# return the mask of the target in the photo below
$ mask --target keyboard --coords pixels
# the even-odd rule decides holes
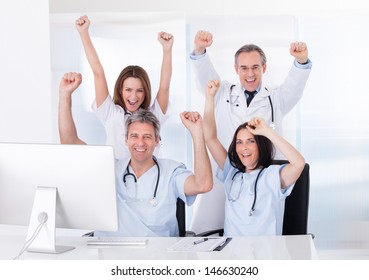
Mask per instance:
[[[110,239],[102,238],[104,239],[98,238],[100,239],[95,239],[89,240],[87,241],[87,245],[100,246],[146,246],[147,244],[147,239]]]

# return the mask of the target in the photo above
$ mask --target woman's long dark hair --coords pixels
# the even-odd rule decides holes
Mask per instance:
[[[275,151],[274,146],[270,140],[266,137],[259,135],[254,135],[255,140],[258,148],[259,156],[255,168],[263,167],[267,167],[271,165],[274,157]],[[248,123],[247,121],[239,126],[235,132],[231,143],[228,150],[228,156],[230,160],[231,165],[236,168],[241,172],[245,172],[246,168],[241,161],[236,151],[236,144],[238,132],[242,129],[247,129]]]

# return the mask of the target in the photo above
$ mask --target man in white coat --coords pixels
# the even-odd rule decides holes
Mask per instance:
[[[221,86],[216,96],[215,104],[216,108],[216,119],[218,130],[218,136],[224,147],[228,147],[235,130],[242,123],[249,120],[253,117],[262,117],[269,124],[275,128],[279,135],[283,135],[282,122],[284,117],[297,103],[301,99],[305,85],[309,76],[312,64],[308,57],[308,50],[305,42],[293,42],[290,46],[290,54],[296,58],[287,77],[282,85],[276,88],[269,88],[263,84],[262,78],[267,68],[266,61],[266,56],[260,47],[251,44],[242,46],[235,54],[234,70],[239,77],[239,83],[234,85],[228,81],[222,81],[215,69],[205,49],[212,45],[213,39],[212,34],[206,31],[198,31],[195,37],[194,44],[194,49],[190,56],[191,62],[200,91],[205,92],[206,87],[208,80],[217,80],[221,81]],[[252,95],[251,101],[248,106],[247,99]]]
[[[199,30],[194,38],[194,49],[190,56],[191,63],[199,90],[204,93],[208,80],[216,80],[221,81],[221,85],[215,97],[215,114],[218,131],[218,137],[223,146],[228,148],[231,142],[233,134],[239,125],[255,117],[262,117],[272,127],[276,130],[278,134],[283,135],[282,121],[284,117],[298,102],[301,98],[312,67],[312,63],[308,57],[308,50],[305,42],[294,42],[290,44],[290,53],[295,59],[291,68],[283,84],[276,88],[269,88],[263,84],[262,78],[267,68],[267,60],[265,54],[261,48],[252,44],[242,46],[235,54],[234,69],[239,78],[239,83],[235,84],[222,80],[216,71],[210,59],[206,49],[212,45],[213,41],[213,36],[210,32]],[[217,204],[216,209],[222,209],[222,205],[219,205],[219,198],[214,198],[218,192],[222,192],[222,189],[215,186],[221,183],[214,180],[215,185],[212,192],[205,196],[213,196],[209,200],[207,207],[212,207],[212,204]],[[221,217],[223,213],[219,213],[219,215],[214,215]],[[203,224],[203,221],[199,221],[198,224]],[[280,157],[278,151],[276,157]],[[199,229],[194,228],[195,231]]]

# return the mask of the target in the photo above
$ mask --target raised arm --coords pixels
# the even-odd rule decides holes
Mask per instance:
[[[280,175],[281,181],[281,188],[286,188],[297,181],[305,165],[305,161],[302,155],[287,141],[279,135],[265,123],[264,119],[260,118],[254,118],[248,122],[250,126],[246,127],[252,134],[258,135],[262,135],[270,139],[277,149],[279,149],[289,162],[281,171]],[[255,128],[249,127],[251,126]]]
[[[161,70],[159,89],[157,95],[157,99],[162,111],[164,114],[167,112],[169,101],[169,95],[170,85],[172,73],[172,50],[174,39],[173,35],[162,31],[158,33],[158,40],[162,46],[163,52],[163,56]]]
[[[71,109],[72,103],[72,93],[78,88],[82,81],[82,75],[79,73],[72,72],[68,73],[65,73],[60,82],[59,91],[59,104],[58,123],[60,140],[61,144],[86,144],[80,138],[79,140],[73,118]]]
[[[96,102],[97,108],[104,102],[107,97],[109,93],[106,79],[105,75],[104,70],[91,40],[88,29],[89,29],[90,22],[87,16],[85,15],[76,20],[75,25],[79,33],[84,49],[88,62],[93,72],[94,78],[95,90]]]
[[[215,107],[214,101],[216,93],[220,85],[218,81],[212,80],[207,83],[205,100],[204,119],[203,124],[204,122],[204,135],[206,144],[212,156],[216,162],[219,167],[223,170],[227,155],[227,152],[217,137],[217,131],[215,117],[215,111],[214,107]]]
[[[203,94],[209,80],[221,80],[221,79],[210,59],[210,55],[206,53],[206,49],[212,45],[213,41],[213,36],[210,32],[201,30],[196,33],[194,40],[194,49],[190,55],[190,59],[192,68],[196,82],[197,89]]]
[[[213,185],[213,179],[211,166],[208,154],[206,148],[203,134],[203,130],[202,119],[199,113],[195,112],[184,112],[180,114],[182,122],[186,128],[190,131],[192,138],[193,142],[194,154],[194,174],[186,179],[184,187],[185,193],[188,196],[207,192],[211,190]]]

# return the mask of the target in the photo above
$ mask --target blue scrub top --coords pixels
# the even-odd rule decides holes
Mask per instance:
[[[291,192],[294,185],[289,186],[287,189],[281,189],[280,171],[285,165],[272,165],[264,169],[260,175],[257,185],[257,197],[255,206],[255,210],[252,216],[249,215],[254,199],[254,187],[257,175],[261,169],[251,171],[250,173],[245,173],[237,174],[233,181],[232,178],[237,171],[230,163],[228,156],[223,170],[217,169],[217,176],[224,184],[226,195],[224,233],[227,236],[245,236],[268,235],[281,235],[282,231],[285,199]]]
[[[116,179],[119,217],[119,227],[117,232],[95,232],[95,236],[125,236],[130,237],[159,236],[163,237],[179,235],[177,219],[176,218],[176,204],[177,198],[181,198],[188,205],[192,205],[197,196],[191,196],[187,197],[184,192],[184,183],[187,178],[193,174],[190,170],[186,169],[185,165],[176,161],[167,159],[157,159],[160,170],[160,177],[156,197],[157,205],[153,206],[150,202],[153,197],[158,174],[157,166],[155,165],[134,182],[133,176],[126,176],[126,184],[123,183],[123,177],[126,171],[129,159],[121,159],[116,162]],[[130,172],[134,173],[131,167]]]

